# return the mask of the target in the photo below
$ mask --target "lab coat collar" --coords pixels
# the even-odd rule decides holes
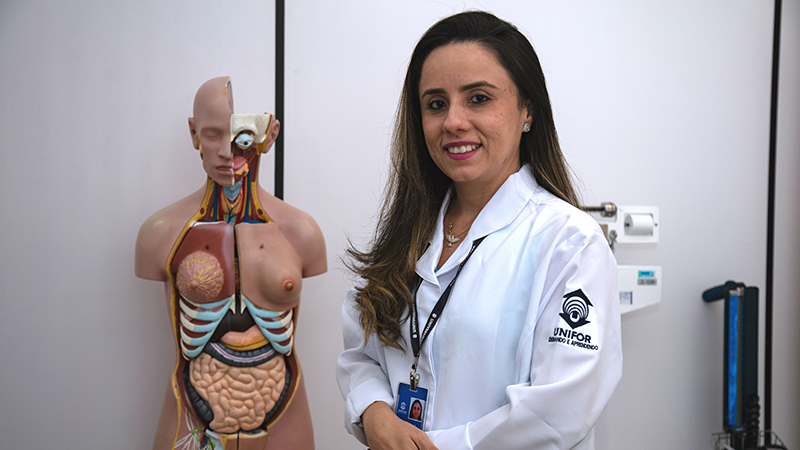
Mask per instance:
[[[517,173],[510,175],[484,207],[476,218],[464,239],[465,243],[470,243],[477,239],[486,236],[507,226],[521,213],[524,207],[532,198],[534,193],[539,187],[533,176],[529,165],[525,164]],[[440,257],[444,243],[444,232],[443,219],[452,195],[452,185],[446,195],[439,212],[433,236],[426,251],[417,263],[416,273],[424,280],[438,286],[438,282],[436,274],[436,266]],[[460,245],[453,255],[445,263],[440,270],[444,273],[458,266],[469,252],[471,245]]]

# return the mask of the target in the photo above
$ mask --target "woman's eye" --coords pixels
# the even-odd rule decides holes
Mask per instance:
[[[441,100],[435,100],[428,103],[428,108],[431,110],[437,110],[441,109],[445,107],[445,102]]]
[[[476,94],[470,99],[471,103],[481,104],[486,102],[489,101],[489,97],[485,95],[481,94]]]

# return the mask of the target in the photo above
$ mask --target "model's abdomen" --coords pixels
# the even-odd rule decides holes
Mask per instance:
[[[269,413],[276,407],[286,387],[286,365],[283,357],[274,357],[259,365],[250,367],[237,367],[228,365],[204,353],[190,362],[189,379],[194,389],[206,403],[211,412],[209,427],[213,430],[223,433],[233,433],[240,430],[250,431],[256,429],[264,423]]]
[[[302,266],[298,256],[275,223],[242,223],[235,225],[224,223],[197,223],[189,229],[177,249],[171,264],[178,299],[179,343],[183,357],[188,361],[181,379],[195,413],[210,429],[217,433],[256,432],[265,428],[290,400],[293,375],[285,356],[292,353],[294,329],[294,307],[298,305],[302,286]]]

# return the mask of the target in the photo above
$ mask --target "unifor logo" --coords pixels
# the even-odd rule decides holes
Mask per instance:
[[[562,307],[562,313],[559,314],[570,327],[574,329],[589,323],[587,319],[589,315],[589,308],[593,306],[587,296],[583,293],[581,289],[577,290],[564,295],[564,301]]]

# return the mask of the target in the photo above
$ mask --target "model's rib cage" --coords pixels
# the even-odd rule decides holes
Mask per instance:
[[[181,350],[185,358],[192,359],[198,355],[209,340],[220,322],[227,312],[233,300],[233,296],[211,303],[203,304],[191,302],[181,295],[179,301],[179,305],[181,310],[180,317]]]

